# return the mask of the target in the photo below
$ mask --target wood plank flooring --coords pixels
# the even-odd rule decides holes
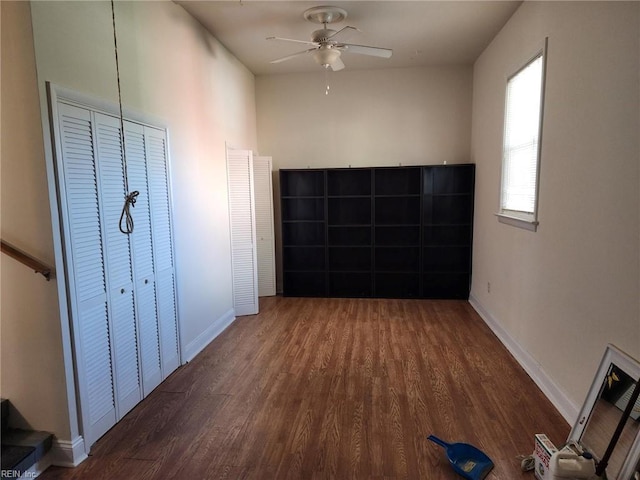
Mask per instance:
[[[75,469],[52,467],[42,475],[43,479],[322,479],[457,479],[441,448],[425,439],[431,432],[446,440],[473,443],[487,453],[496,465],[488,480],[511,480],[524,478],[516,455],[532,453],[535,433],[546,433],[557,445],[562,443],[569,433],[569,426],[466,301],[354,299],[314,299],[273,297],[260,299],[261,314],[239,318],[190,363],[179,369],[92,447],[91,457]]]

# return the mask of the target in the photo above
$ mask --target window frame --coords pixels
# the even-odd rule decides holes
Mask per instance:
[[[535,232],[539,224],[538,217],[539,195],[542,144],[543,138],[543,124],[544,120],[548,38],[545,38],[541,47],[537,48],[533,54],[529,56],[525,62],[520,64],[506,79],[505,92],[501,157],[501,175],[498,213],[495,214],[499,222],[509,225]],[[503,208],[503,198],[505,175],[505,142],[507,127],[508,92],[509,82],[539,58],[542,60],[541,73],[540,100],[540,105],[538,121],[538,139],[536,157],[536,173],[533,211],[531,214]]]

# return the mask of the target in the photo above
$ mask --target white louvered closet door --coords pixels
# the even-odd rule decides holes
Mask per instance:
[[[253,155],[253,164],[254,195],[255,211],[255,220],[257,253],[258,296],[274,296],[276,292],[275,267],[275,252],[273,206],[272,173],[272,158],[267,156],[259,156]]]
[[[249,315],[258,313],[259,308],[258,301],[257,261],[254,200],[252,157],[252,152],[247,150],[236,150],[227,148],[227,166],[231,243],[233,286],[233,301],[236,315]]]
[[[97,112],[88,107],[57,99],[56,104],[56,120],[53,125],[56,150],[56,167],[65,258],[65,273],[73,330],[73,344],[84,440],[87,449],[180,365],[175,269],[174,262],[167,141],[165,130],[125,121],[126,169],[119,117]],[[139,191],[135,206],[130,209],[134,222],[134,230],[129,236],[118,229],[126,193],[125,170],[130,191]]]
[[[119,420],[142,399],[140,371],[138,359],[138,335],[135,316],[130,244],[128,235],[122,233],[119,228],[119,222],[126,192],[124,179],[120,124],[119,119],[95,112],[95,127],[96,135],[99,199],[103,228],[103,242],[105,254],[106,275],[108,290],[108,302],[112,331],[112,347],[114,363],[117,416]]]
[[[59,150],[62,154],[58,160],[59,184],[62,209],[66,218],[64,240],[67,257],[68,281],[73,294],[70,299],[71,312],[76,320],[74,333],[76,350],[77,374],[82,397],[82,412],[85,440],[90,446],[116,422],[116,403],[112,373],[113,359],[111,347],[107,302],[107,287],[105,278],[103,242],[103,228],[100,214],[95,160],[93,120],[90,111],[60,103],[58,107],[57,135],[60,139]]]
[[[158,323],[155,272],[153,252],[151,217],[146,162],[144,126],[129,121],[125,123],[125,141],[129,190],[139,192],[135,205],[131,211],[134,221],[134,228],[130,236],[134,269],[134,283],[140,351],[139,355],[141,364],[144,396],[148,395],[162,380],[159,329]]]
[[[165,131],[145,126],[144,129],[148,184],[155,266],[157,310],[159,322],[159,333],[161,349],[161,362],[164,379],[180,365],[179,347],[179,336],[177,320],[177,302],[175,282],[175,273],[173,253],[173,239],[171,225],[171,208],[169,178],[167,140]]]

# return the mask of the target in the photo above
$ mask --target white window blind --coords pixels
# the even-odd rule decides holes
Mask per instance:
[[[536,207],[537,203],[540,135],[543,92],[544,55],[541,51],[536,57],[509,79],[507,85],[503,153],[502,189],[501,194],[501,214],[513,216],[529,222],[535,223],[537,219]]]

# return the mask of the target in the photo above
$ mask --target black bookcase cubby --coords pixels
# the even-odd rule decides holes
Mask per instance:
[[[280,170],[284,283],[284,296],[298,296],[425,298],[468,298],[471,275],[471,259],[475,165],[466,165],[307,170]]]

